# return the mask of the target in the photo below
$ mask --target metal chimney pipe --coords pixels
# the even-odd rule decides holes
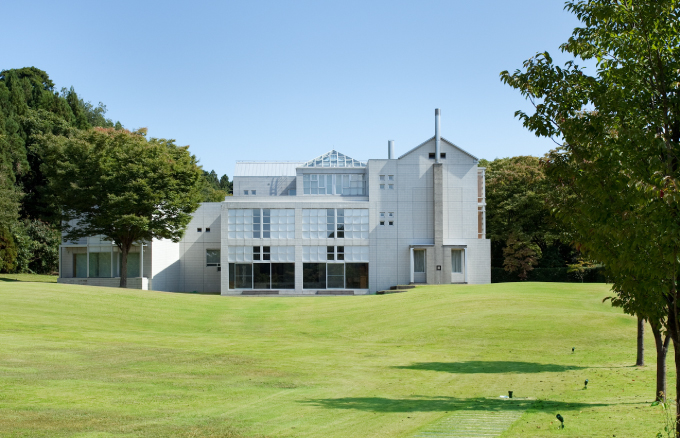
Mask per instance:
[[[394,144],[394,140],[389,140],[388,143],[388,159],[395,159]]]
[[[440,145],[441,141],[440,136],[440,109],[436,107],[435,112],[435,162],[440,164]]]

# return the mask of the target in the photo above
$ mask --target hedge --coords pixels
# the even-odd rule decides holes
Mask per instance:
[[[565,267],[559,268],[536,268],[528,273],[527,281],[540,282],[581,282],[581,279],[576,272],[568,272],[569,268]],[[502,268],[497,268],[491,267],[491,283],[512,282],[522,281],[518,278],[517,273],[508,273]],[[583,283],[605,283],[604,267],[595,267],[593,268],[586,268]]]

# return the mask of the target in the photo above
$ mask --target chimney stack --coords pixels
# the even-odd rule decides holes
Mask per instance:
[[[389,140],[388,143],[388,159],[395,159],[394,144],[394,140]]]
[[[440,109],[436,107],[435,112],[435,162],[440,164]]]

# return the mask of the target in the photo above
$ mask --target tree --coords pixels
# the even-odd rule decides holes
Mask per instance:
[[[631,302],[629,310],[650,309],[663,302],[666,313],[659,321],[664,324],[674,344],[676,372],[680,371],[680,327],[677,285],[680,249],[680,229],[676,226],[680,215],[680,69],[678,19],[680,15],[680,0],[660,0],[652,2],[640,0],[567,1],[565,8],[575,14],[583,24],[560,49],[578,60],[595,60],[597,67],[593,76],[572,60],[561,67],[554,64],[548,53],[541,53],[524,62],[524,71],[501,72],[502,80],[519,91],[534,104],[534,113],[515,112],[526,127],[538,136],[550,137],[563,144],[546,160],[552,180],[568,188],[567,202],[557,207],[557,213],[575,226],[575,237],[588,257],[605,263],[614,291]],[[676,413],[676,429],[680,433],[680,404]],[[676,391],[680,392],[680,380],[676,379]]]
[[[111,240],[119,249],[122,255],[120,287],[127,286],[127,257],[133,243],[147,241],[157,238],[179,241],[201,199],[202,172],[195,157],[189,153],[188,148],[176,146],[173,140],[145,138],[145,130],[135,131],[96,128],[88,131],[81,131],[70,137],[47,136],[43,139],[50,147],[42,169],[48,178],[50,191],[54,194],[61,209],[67,239],[76,239],[87,236],[102,235]]]
[[[564,226],[553,218],[547,201],[555,186],[546,178],[545,171],[537,157],[527,156],[505,158],[498,158],[492,161],[481,160],[480,166],[486,168],[486,205],[487,235],[491,241],[493,267],[503,267],[510,272],[518,272],[519,278],[526,278],[526,273],[536,267],[564,267],[573,260],[575,251],[570,245]]]

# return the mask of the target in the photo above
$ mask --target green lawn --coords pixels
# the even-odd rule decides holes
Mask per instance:
[[[518,412],[519,418],[502,437],[558,436],[563,437],[653,437],[661,428],[662,410],[652,406],[655,373],[653,339],[646,337],[648,367],[635,369],[635,320],[601,301],[608,294],[606,285],[525,283],[461,286],[422,287],[412,292],[382,296],[295,298],[250,298],[152,292],[50,284],[0,281],[0,437],[114,437],[125,436],[158,437],[407,437],[461,411],[474,416],[500,411]],[[564,415],[566,429],[557,430],[556,413]],[[512,389],[517,400],[500,399]],[[587,391],[582,388],[585,378],[590,380]],[[676,382],[671,372],[669,388]]]
[[[28,282],[33,282],[56,283],[57,281],[57,275],[29,274],[0,274],[0,282],[13,282],[17,281]]]

